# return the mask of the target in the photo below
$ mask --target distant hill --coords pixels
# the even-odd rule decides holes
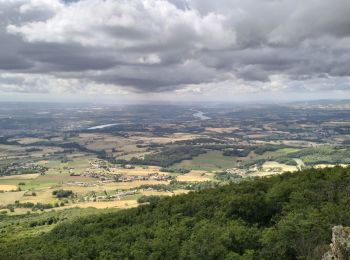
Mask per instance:
[[[329,248],[332,227],[336,225],[350,226],[350,168],[335,167],[321,170],[311,169],[295,173],[286,173],[275,177],[250,180],[244,182],[154,201],[151,205],[147,205],[124,211],[77,218],[73,221],[60,224],[48,233],[29,236],[24,230],[15,241],[6,240],[6,234],[1,234],[0,259],[320,259]]]

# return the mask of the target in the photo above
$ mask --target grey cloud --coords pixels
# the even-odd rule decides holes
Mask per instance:
[[[23,49],[21,49],[20,54],[37,63],[37,68],[32,70],[34,72],[38,72],[42,71],[46,72],[65,71],[69,72],[72,71],[99,70],[103,70],[108,69],[114,66],[118,63],[115,58],[106,51],[94,48],[83,47],[76,44],[39,43],[34,44],[30,43]]]
[[[269,74],[262,70],[258,67],[254,65],[249,65],[247,66],[237,70],[237,76],[245,80],[250,81],[269,81]]]
[[[334,78],[346,78],[350,76],[350,2],[346,0],[291,1],[287,0],[219,0],[215,1],[203,0],[178,0],[160,1],[144,0],[140,1],[126,0],[117,1],[108,0],[64,1],[57,1],[54,5],[47,1],[47,5],[38,6],[32,1],[0,1],[0,71],[11,73],[46,74],[65,79],[88,80],[93,82],[127,87],[137,92],[157,92],[174,90],[187,85],[197,85],[229,80],[236,78],[248,84],[252,82],[268,83],[274,75],[282,75],[290,80],[290,87],[298,89],[294,81],[311,81],[316,79],[329,80],[328,88],[346,88],[350,85]],[[96,16],[85,15],[92,13]]]
[[[166,67],[152,66],[140,66],[136,67],[130,66],[121,66],[118,68],[97,76],[93,75],[90,78],[96,81],[110,84],[115,83],[133,88],[138,92],[160,92],[178,88],[186,84],[197,84],[214,81],[218,77],[215,70],[203,66],[199,63],[192,61],[187,61],[184,63],[179,65]]]
[[[142,40],[148,37],[147,32],[143,31],[139,29],[131,28],[129,28],[125,26],[106,26],[102,27],[101,25],[100,30],[104,31],[109,34],[113,37],[121,38],[125,39],[138,40]]]
[[[32,67],[32,65],[31,63],[24,60],[21,59],[23,58],[10,56],[1,55],[0,58],[1,62],[0,63],[0,70],[23,70]]]
[[[5,35],[4,33],[1,33],[1,27],[0,30],[0,70],[22,70],[29,69],[33,66],[33,62],[28,59],[24,56],[20,55],[19,50],[20,49],[22,44],[21,43],[18,39],[18,37]]]
[[[350,20],[349,16],[350,10],[350,5],[348,0],[337,0],[335,1],[304,1],[299,3],[292,14],[273,30],[270,35],[271,40],[274,41],[290,44],[294,44],[306,39],[321,37],[327,35],[333,36],[336,38],[348,37],[350,34]]]

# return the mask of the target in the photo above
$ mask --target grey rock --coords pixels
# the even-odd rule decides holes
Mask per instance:
[[[332,242],[330,245],[331,249],[322,257],[322,260],[350,260],[350,227],[336,226],[332,228]]]

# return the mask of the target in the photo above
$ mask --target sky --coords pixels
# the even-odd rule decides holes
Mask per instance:
[[[350,0],[150,0],[0,0],[0,101],[90,101],[94,102],[217,101],[253,101],[257,100],[278,101],[320,99],[350,99]]]

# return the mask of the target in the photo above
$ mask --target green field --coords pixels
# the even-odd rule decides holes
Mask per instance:
[[[276,151],[279,152],[286,154],[297,152],[301,149],[295,148],[283,148]]]
[[[297,152],[291,153],[287,156],[301,159],[304,163],[308,165],[323,164],[323,163],[330,164],[350,164],[350,148],[348,147],[323,146],[320,147],[303,149]]]
[[[195,157],[191,160],[185,160],[172,166],[175,168],[183,168],[195,170],[204,170],[208,171],[228,169],[229,168],[237,167],[241,164],[238,161],[246,162],[252,160],[273,160],[273,158],[284,157],[297,152],[301,149],[293,148],[284,148],[274,151],[268,151],[261,155],[258,155],[253,152],[251,152],[248,156],[244,157],[226,156],[222,155],[222,151],[210,151],[204,154]]]
[[[224,169],[232,168],[236,166],[237,165],[235,157],[225,156],[223,156],[221,151],[210,151],[206,153],[193,158],[192,160],[185,160],[180,163],[175,164],[173,167],[176,168],[183,168],[195,170],[203,170],[210,171]]]

